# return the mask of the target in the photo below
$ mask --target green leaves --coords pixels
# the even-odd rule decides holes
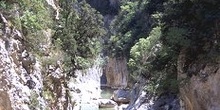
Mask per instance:
[[[34,52],[35,53],[40,54],[38,53],[42,54],[45,48],[43,48],[43,44],[44,46],[46,41],[47,42],[48,37],[45,35],[43,31],[45,31],[51,26],[53,21],[52,20],[50,17],[50,13],[51,14],[49,9],[47,9],[45,0],[12,0],[14,1],[9,0],[10,1],[6,0],[0,2],[1,7],[0,8],[7,8],[2,10],[4,10],[3,13],[9,13],[4,15],[8,15],[7,16],[8,21],[10,21],[12,27],[22,31],[25,38],[25,44],[29,50]]]
[[[0,9],[6,9],[7,7],[7,5],[5,1],[0,1]]]
[[[22,24],[23,29],[30,31],[34,31],[33,32],[37,30],[46,29],[46,27],[50,26],[52,22],[52,19],[50,18],[50,14],[49,10],[45,7],[45,1],[43,0],[22,0],[19,2],[22,10],[20,10],[22,14],[20,19]]]
[[[71,55],[72,64],[78,68],[82,68],[87,67],[92,64],[91,59],[98,55],[101,47],[99,42],[99,38],[103,36],[105,33],[105,31],[103,27],[102,16],[94,9],[84,1],[79,2],[77,1],[68,1],[71,3],[66,4],[62,7],[64,11],[62,13],[63,17],[59,24],[62,26],[57,27],[57,31],[55,36],[55,40],[60,38],[62,48],[70,57]]]
[[[121,9],[118,16],[115,17],[117,18],[113,21],[111,26],[112,36],[115,36],[115,38],[109,42],[108,47],[109,45],[110,50],[109,55],[113,56],[117,56],[124,55],[127,57],[132,46],[137,42],[139,38],[146,37],[145,35],[148,34],[151,29],[151,23],[149,23],[150,19],[147,13],[145,13],[145,12],[150,0],[133,1],[129,1],[126,0],[122,1],[122,5],[120,7]],[[115,40],[116,38],[117,40],[117,41]]]
[[[139,41],[131,48],[130,52],[131,58],[129,60],[128,64],[130,68],[132,73],[130,74],[141,74],[139,73],[149,74],[149,71],[151,67],[152,67],[150,63],[154,60],[160,50],[161,46],[161,42],[160,44],[159,39],[161,36],[161,28],[159,27],[155,27],[151,32],[147,38],[143,38],[139,39]]]
[[[41,26],[39,22],[38,24],[38,20],[37,22],[38,18],[34,13],[29,11],[30,10],[27,10],[23,12],[23,17],[22,15],[21,20],[23,23],[22,24],[24,28],[28,29],[37,30],[41,29]]]
[[[189,47],[190,45],[190,41],[187,37],[188,34],[187,31],[188,33],[187,29],[174,27],[170,27],[172,28],[169,28],[167,33],[166,35],[166,39],[169,44],[170,42],[170,45],[173,45],[178,46],[176,45],[183,47]]]
[[[150,55],[150,53],[155,45],[160,43],[158,42],[160,37],[161,37],[161,29],[160,27],[157,27],[153,28],[153,29],[150,34],[149,37],[145,38],[142,38],[138,40],[140,41],[136,43],[131,49],[130,54],[131,52],[131,57],[134,57],[135,59],[139,58],[148,57],[146,56]],[[145,59],[146,60],[142,62],[144,62],[148,59]],[[143,59],[139,59],[142,60],[143,60]]]
[[[127,2],[126,4],[121,6],[121,11],[124,13],[128,13],[126,14],[128,17],[132,17],[130,16],[134,15],[134,12],[135,14],[137,7],[136,9],[138,2],[139,1],[134,1],[136,2]]]
[[[216,37],[219,35],[219,8],[220,4],[218,0],[206,1],[202,0],[142,0],[138,1],[132,0],[122,0],[121,10],[119,14],[114,21],[111,28],[113,33],[112,33],[109,44],[110,50],[111,50],[110,55],[116,56],[122,56],[124,55],[129,58],[128,66],[131,73],[130,76],[135,79],[139,74],[143,74],[147,76],[151,90],[156,91],[156,89],[166,90],[177,91],[178,87],[177,74],[176,64],[178,59],[179,53],[182,48],[187,49],[186,59],[186,63],[185,68],[187,68],[193,63],[201,59],[208,61],[211,59],[217,59],[219,51],[219,38]],[[130,51],[130,56],[126,54]]]

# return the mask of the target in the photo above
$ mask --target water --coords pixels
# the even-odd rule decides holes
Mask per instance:
[[[113,89],[109,87],[101,87],[102,92],[101,93],[101,97],[104,99],[111,99],[112,94],[113,96],[114,89]]]
[[[79,110],[95,110],[99,109],[100,110],[98,107],[98,106],[91,104],[82,104],[81,103],[80,108]]]
[[[101,97],[104,99],[111,99],[112,94],[113,96],[114,89],[113,89],[109,87],[104,87],[102,86],[101,88],[102,92],[101,93]],[[115,110],[115,108],[99,108],[99,110]]]
[[[115,110],[115,108],[99,108],[99,110]]]

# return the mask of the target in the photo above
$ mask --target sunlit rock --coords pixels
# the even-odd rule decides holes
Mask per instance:
[[[11,106],[11,102],[9,98],[8,93],[4,91],[0,91],[0,110],[12,110]]]
[[[2,39],[2,36],[0,36],[0,69],[1,73],[0,78],[0,88],[3,88],[2,89],[1,93],[6,95],[0,95],[0,99],[4,99],[5,100],[3,108],[1,106],[0,109],[4,110],[8,110],[12,109],[17,110],[30,110],[34,105],[36,110],[40,109],[40,108],[44,109],[45,107],[45,102],[41,95],[39,94],[42,92],[43,88],[43,84],[41,70],[41,66],[39,66],[39,61],[33,60],[33,58],[30,58],[30,53],[28,53],[27,49],[26,51],[22,43],[19,39],[15,39],[15,35],[21,37],[22,34],[17,30],[13,29],[14,30],[9,30],[13,33],[7,33],[8,31],[2,31],[9,37],[6,39]],[[6,20],[2,14],[0,18],[4,18],[4,23],[6,24],[8,23],[7,18]],[[36,99],[38,103],[33,103],[32,101]],[[33,92],[36,95],[32,96]],[[10,29],[11,28],[3,27],[4,28]]]
[[[116,108],[118,106],[117,103],[112,100],[108,99],[99,99],[97,100],[100,108]]]
[[[127,85],[128,77],[127,62],[125,58],[110,58],[109,57],[108,62],[104,70],[104,74],[106,75],[107,83],[106,85],[110,87],[121,88],[125,88]]]
[[[77,77],[75,78],[71,78],[68,84],[68,88],[70,89],[70,93],[72,102],[75,102],[75,105],[74,110],[80,110],[76,108],[82,108],[82,110],[98,110],[99,106],[97,102],[97,99],[101,98],[100,82],[100,78],[102,74],[102,70],[100,66],[94,65],[94,66],[85,70],[77,70],[75,73]],[[91,109],[88,109],[89,108]]]
[[[131,98],[131,95],[129,90],[124,89],[120,89],[113,92],[112,100],[113,100],[118,103],[120,104],[125,103],[129,103]]]

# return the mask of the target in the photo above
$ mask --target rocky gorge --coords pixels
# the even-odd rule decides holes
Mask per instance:
[[[220,110],[219,83],[220,75],[219,40],[219,20],[215,20],[215,26],[212,27],[215,33],[210,39],[205,38],[200,42],[192,43],[194,45],[198,43],[200,46],[184,47],[180,48],[171,59],[164,60],[163,57],[174,51],[170,51],[164,54],[160,51],[160,55],[156,57],[157,51],[161,49],[162,41],[158,40],[150,49],[143,51],[149,56],[144,56],[140,51],[134,52],[140,58],[144,57],[134,65],[141,68],[132,68],[129,64],[132,60],[128,57],[134,58],[131,51],[130,55],[124,54],[116,54],[111,50],[118,51],[125,51],[123,45],[130,45],[137,41],[138,33],[147,31],[151,26],[158,25],[151,22],[160,22],[161,12],[158,12],[150,17],[150,11],[154,10],[154,5],[161,7],[161,1],[154,3],[153,1],[137,3],[132,1],[108,0],[101,2],[98,0],[67,1],[63,4],[58,0],[42,0],[43,5],[31,5],[31,1],[22,0],[23,5],[33,7],[28,10],[43,13],[34,7],[41,9],[44,5],[45,6],[55,26],[49,26],[34,32],[29,30],[39,27],[37,21],[34,17],[33,12],[20,11],[22,7],[18,1],[8,0],[10,1],[0,2],[0,102],[0,110]],[[90,11],[93,8],[99,11],[94,14],[101,14],[103,22],[103,27],[107,31],[102,38],[97,38],[100,43],[103,50],[92,56],[96,51],[95,44],[99,44],[91,36],[96,32],[94,27],[84,30],[83,29],[91,25],[85,25],[91,21],[85,21],[91,19],[98,23],[98,18],[92,19],[95,17],[87,13],[88,6]],[[117,24],[117,19],[127,23],[120,27],[122,33],[116,34],[119,30],[115,29],[113,23]],[[59,39],[54,35],[61,32],[69,32],[73,30],[75,34],[61,34]],[[131,36],[127,38],[119,37],[124,32],[124,37],[134,34],[135,37],[130,40]],[[77,36],[74,40],[67,38],[63,40],[64,36]],[[156,71],[160,74],[154,78],[155,72],[150,70],[155,69],[154,65],[156,65]],[[78,26],[72,26],[69,30],[65,30],[70,23]],[[158,63],[164,64],[165,60],[170,63],[164,65],[165,70],[162,70],[163,66]],[[133,4],[139,7],[134,13],[133,11]],[[128,32],[126,26],[131,26],[133,30]],[[73,3],[70,7],[64,8],[68,3]],[[128,18],[134,14],[134,18],[124,20],[127,16]],[[178,33],[176,36],[180,35],[182,31],[173,30]],[[81,34],[87,36],[85,39],[77,34]],[[176,77],[174,81],[168,82],[172,77]],[[71,12],[63,12],[72,7]],[[148,25],[142,27],[135,24],[143,24]],[[117,17],[125,12],[126,16]],[[147,11],[142,13],[140,7]],[[75,43],[71,49],[67,48],[72,46],[71,42]],[[85,27],[81,24],[74,23],[77,22],[84,23]],[[61,21],[65,18],[67,22],[63,23]],[[157,35],[157,32],[149,35],[150,36]],[[174,35],[169,33],[162,36]],[[151,43],[154,41],[148,41],[146,45]],[[175,69],[168,69],[170,65]],[[111,44],[110,49],[105,47]],[[20,24],[16,20],[21,19]],[[144,28],[139,32],[138,28]],[[132,31],[138,30],[137,34]],[[186,5],[189,1],[182,3]],[[138,22],[134,20],[141,18]],[[138,14],[145,14],[143,17]],[[85,57],[92,57],[89,60]],[[183,39],[179,39],[188,44]],[[63,42],[68,42],[65,46]],[[136,76],[131,73],[137,73]],[[141,50],[141,47],[136,50]],[[128,47],[132,50],[134,48]],[[72,54],[67,55],[68,52]],[[147,22],[142,19],[148,20]],[[168,47],[169,49],[174,47]]]
[[[36,57],[34,57],[32,53],[27,51],[22,43],[23,36],[19,31],[15,29],[11,30],[8,26],[8,22],[2,14],[0,19],[4,20],[4,26],[5,31],[1,30],[1,74],[1,99],[0,110],[7,110],[20,109],[24,110],[39,109],[56,109],[60,110],[64,109],[73,110],[96,110],[100,108],[111,108],[120,109],[127,107],[123,104],[128,104],[132,100],[137,100],[130,98],[138,97],[137,93],[133,93],[132,97],[130,94],[131,90],[126,90],[128,73],[125,59],[119,59],[111,58],[107,64],[104,70],[104,74],[102,68],[98,66],[94,65],[94,66],[85,70],[75,70],[75,78],[71,78],[68,80],[63,79],[65,76],[62,75],[62,65],[58,60],[56,65],[48,65],[48,76],[45,77],[42,72],[42,68],[41,61]],[[112,100],[108,99],[101,99],[101,85],[108,87],[112,88],[113,91],[110,93],[113,95]],[[104,75],[107,81],[103,84],[101,84],[101,76]],[[132,92],[137,92],[139,95],[141,91],[140,84],[139,87],[134,89],[136,90]],[[45,81],[48,81],[52,84],[48,85],[44,85]],[[44,90],[45,86],[49,86],[50,90]],[[122,104],[122,106],[118,108],[118,104]],[[145,97],[141,93],[142,98]]]

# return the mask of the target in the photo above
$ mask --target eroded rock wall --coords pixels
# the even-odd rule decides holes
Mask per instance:
[[[107,82],[107,86],[112,87],[121,88],[125,88],[127,86],[128,76],[127,63],[126,58],[122,57],[120,58],[109,58],[108,62],[104,70],[105,76],[106,74]]]
[[[179,79],[187,79],[187,80],[180,85],[180,94],[181,98],[183,101],[182,106],[184,107],[181,109],[190,110],[219,110],[220,106],[220,82],[219,84],[220,78],[220,67],[219,63],[220,61],[216,61],[216,63],[211,63],[199,61],[189,66],[187,71],[184,71],[184,66],[186,63],[186,50],[183,49],[180,54],[178,60],[178,75]],[[193,72],[193,73],[192,77],[188,78],[188,79],[187,78],[187,74],[191,74],[188,72]]]
[[[0,32],[0,93],[1,91],[0,99],[4,99],[4,101],[0,101],[1,102],[0,107],[0,109],[7,110],[13,109],[20,110],[26,110],[33,109],[33,107],[37,109],[44,109],[45,107],[45,102],[43,98],[41,97],[41,93],[43,89],[43,82],[42,78],[40,62],[33,57],[33,55],[26,50],[22,43],[23,38],[21,33],[17,30],[9,27],[8,21],[5,18],[3,14],[1,14],[1,23],[3,26]],[[32,101],[36,101],[37,100],[36,104]]]
[[[131,96],[130,94],[131,100],[128,106],[125,110],[180,110],[179,97],[175,94],[167,92],[167,93],[160,94],[159,96],[151,93],[145,90],[144,89],[144,88],[146,84],[146,80],[148,80],[142,77],[139,77],[139,78],[138,82],[134,85],[131,91]]]
[[[42,47],[41,50],[47,53],[39,57],[28,50],[24,42],[29,42],[25,38],[21,32],[14,27],[9,24],[10,21],[0,12],[0,110],[47,110],[45,109],[54,110],[79,110],[79,107],[84,107],[80,104],[86,104],[90,106],[83,106],[86,107],[94,107],[95,110],[98,110],[98,104],[93,100],[100,98],[100,77],[102,73],[102,68],[94,64],[91,68],[84,70],[80,70],[72,71],[77,76],[67,76],[66,71],[65,73],[63,67],[63,63],[64,62],[60,61],[60,57],[53,57],[59,54],[59,51],[53,52],[50,47],[52,46],[51,39],[52,33],[50,29],[46,30],[42,30],[44,35],[40,35],[43,36],[46,44],[41,44]],[[52,59],[50,58],[54,58],[53,64],[47,63]]]
[[[88,109],[94,110],[98,110],[99,107],[97,102],[96,100],[100,98],[101,98],[100,79],[100,78],[102,74],[102,68],[96,65],[93,66],[93,67],[83,70],[76,70],[75,75],[78,77],[74,78],[71,78],[68,84],[68,87],[70,91],[71,101],[72,102],[74,102],[76,106],[75,105],[74,110],[80,110],[80,108],[84,107],[85,108],[81,110],[84,110]]]

